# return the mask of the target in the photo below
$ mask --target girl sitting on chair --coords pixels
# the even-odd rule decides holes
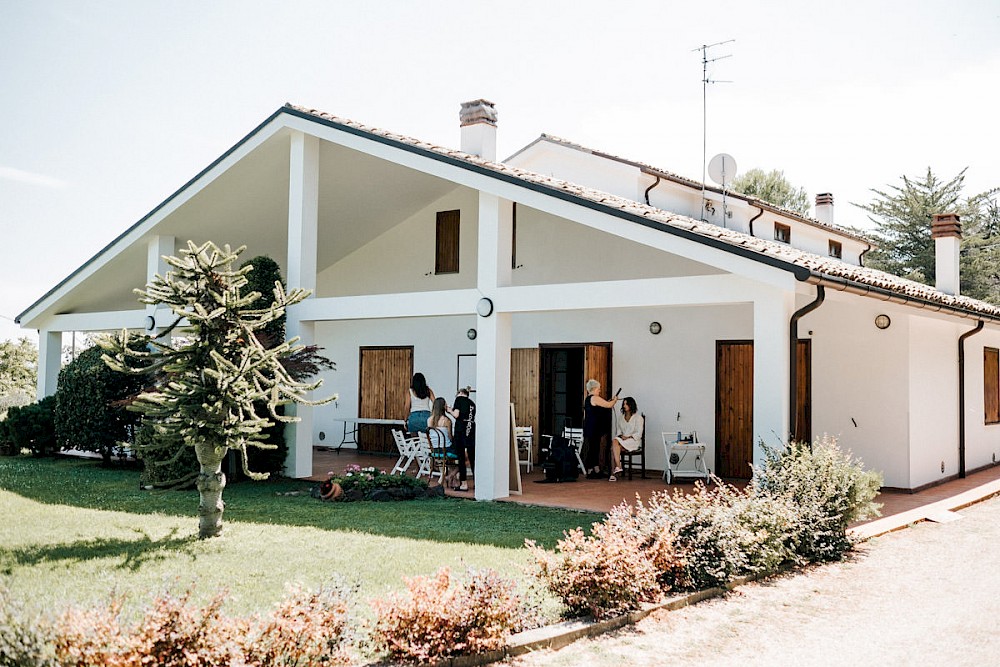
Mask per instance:
[[[636,451],[641,447],[644,425],[642,416],[637,413],[637,406],[633,397],[629,396],[623,399],[621,411],[624,418],[619,424],[619,434],[612,442],[612,451],[613,471],[608,481],[616,481],[618,475],[623,472],[621,465],[621,453],[623,449],[630,452]]]

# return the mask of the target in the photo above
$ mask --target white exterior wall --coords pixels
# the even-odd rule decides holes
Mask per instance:
[[[548,343],[612,342],[613,388],[622,387],[622,396],[632,395],[647,419],[647,469],[663,469],[665,460],[661,432],[698,430],[701,439],[710,444],[707,454],[709,466],[715,470],[715,357],[717,340],[750,339],[753,335],[753,308],[751,304],[715,307],[620,309],[611,313],[596,311],[515,314],[512,319],[512,348],[531,348]],[[325,386],[319,393],[339,392],[337,403],[316,408],[314,442],[319,442],[319,431],[325,432],[324,444],[335,446],[341,439],[342,425],[333,421],[337,417],[357,417],[359,405],[359,346],[414,346],[414,371],[423,372],[434,391],[451,402],[457,388],[457,354],[476,354],[476,342],[468,339],[465,332],[476,325],[476,316],[466,316],[316,323],[317,343],[325,348],[324,354],[337,363],[337,370],[324,373]],[[650,321],[660,321],[664,331],[656,337],[647,331]]]
[[[910,489],[959,474],[958,444],[959,438],[958,409],[958,338],[965,328],[955,322],[910,313],[909,318],[910,336],[909,359],[910,405]]]
[[[641,196],[645,187],[637,192],[637,179],[640,173],[639,168],[616,161],[600,158],[589,153],[549,142],[542,141],[536,144],[529,150],[522,153],[509,163],[517,167],[611,193],[631,200],[642,201],[641,197],[637,199],[637,194]]]
[[[320,273],[318,277],[317,296],[323,297],[457,289],[475,287],[477,271],[478,196],[475,191],[465,188],[457,189],[435,201]],[[460,244],[459,273],[435,275],[436,212],[460,209]]]
[[[989,347],[1000,349],[1000,331],[988,326],[984,330],[966,339],[965,345],[966,381],[965,406],[966,426],[966,470],[971,471],[993,464],[1000,459],[1000,424],[985,424],[984,387],[984,348]],[[968,331],[974,327],[973,321],[969,321],[960,326],[960,334]]]
[[[826,300],[822,306],[799,321],[799,337],[812,339],[812,429],[814,438],[827,434],[837,437],[841,445],[863,459],[866,468],[882,471],[886,486],[909,488],[909,462],[908,447],[910,435],[909,404],[910,381],[908,308],[827,290]],[[893,321],[887,330],[878,330],[873,323],[878,313],[888,313]]]

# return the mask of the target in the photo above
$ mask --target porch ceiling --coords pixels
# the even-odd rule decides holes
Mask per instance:
[[[146,284],[147,240],[154,235],[174,236],[179,249],[190,239],[198,243],[211,240],[218,244],[247,245],[244,259],[266,253],[286,269],[289,171],[289,131],[278,132],[167,215],[145,234],[116,253],[109,247],[107,260],[75,287],[65,292],[46,311],[52,314],[131,310],[141,308],[132,290]],[[321,142],[320,158],[318,271],[325,269],[457,186],[449,182],[326,142]]]

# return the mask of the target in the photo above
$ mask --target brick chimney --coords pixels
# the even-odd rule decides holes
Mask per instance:
[[[932,218],[932,237],[935,242],[935,259],[936,289],[949,295],[958,295],[960,290],[960,245],[962,236],[960,219],[957,214],[934,214]]]
[[[494,103],[483,99],[461,103],[460,119],[461,137],[460,149],[463,152],[478,156],[490,161],[496,161],[497,114]]]
[[[822,193],[816,195],[815,202],[815,215],[816,219],[825,224],[834,225],[834,202],[832,193]]]

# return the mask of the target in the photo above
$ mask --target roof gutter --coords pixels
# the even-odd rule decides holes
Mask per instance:
[[[965,408],[965,340],[981,331],[984,327],[984,320],[978,320],[976,327],[962,334],[958,339],[959,391],[959,446],[958,450],[959,462],[959,478],[967,477],[966,466],[966,431]]]
[[[797,273],[796,277],[799,281],[817,285],[822,285],[843,292],[866,296],[893,303],[912,306],[928,310],[932,312],[940,312],[968,319],[983,320],[1000,323],[1000,315],[995,315],[967,310],[959,307],[934,302],[923,298],[910,296],[875,286],[868,285],[844,278],[816,272],[807,269],[808,276],[801,279]]]
[[[755,220],[756,220],[762,216],[764,212],[764,208],[758,205],[759,213],[749,220],[749,232],[750,236],[755,236],[753,224]]]
[[[799,319],[820,307],[825,299],[825,287],[821,284],[816,284],[817,294],[814,300],[793,313],[789,322],[789,413],[789,439],[796,437],[797,429],[798,404],[797,400],[798,384],[798,357],[797,352],[798,336],[797,327]]]

